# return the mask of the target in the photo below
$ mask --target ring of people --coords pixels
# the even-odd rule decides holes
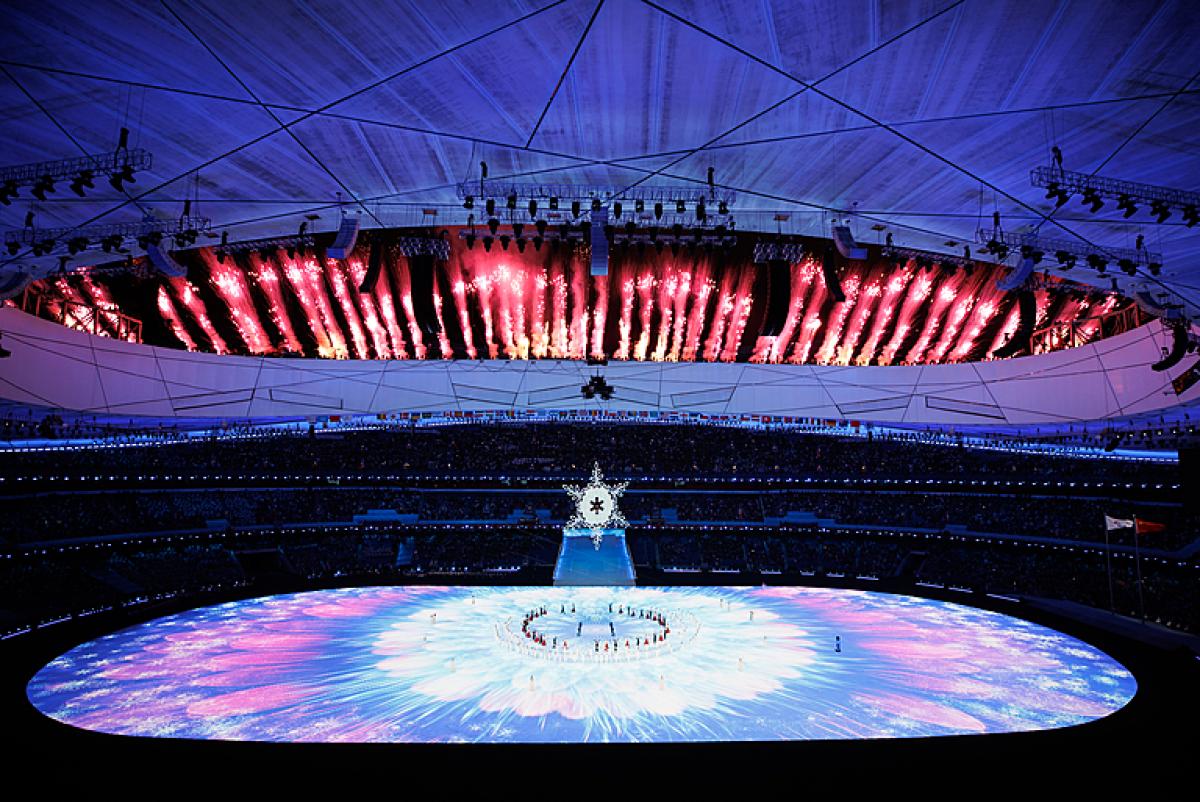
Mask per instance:
[[[511,650],[527,656],[561,662],[593,663],[598,662],[629,662],[657,657],[675,652],[691,644],[700,632],[700,621],[689,612],[613,602],[603,605],[585,607],[572,603],[547,603],[496,623],[494,631],[499,643]]]

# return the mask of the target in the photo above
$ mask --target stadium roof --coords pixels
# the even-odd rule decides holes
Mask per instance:
[[[1,42],[0,135],[7,165],[113,150],[122,125],[154,159],[124,198],[101,180],[81,199],[62,184],[35,208],[39,227],[179,217],[183,199],[199,194],[198,210],[235,239],[293,233],[308,213],[319,231],[335,227],[337,200],[361,201],[364,226],[419,224],[423,209],[438,209],[441,226],[466,220],[454,187],[488,161],[491,177],[624,186],[638,182],[703,186],[711,166],[717,183],[735,191],[738,227],[828,234],[830,216],[852,210],[858,239],[874,241],[890,231],[898,243],[958,253],[998,208],[1005,226],[1104,247],[1132,247],[1139,232],[1164,257],[1163,282],[1200,304],[1200,227],[1185,228],[1178,211],[1160,225],[1143,209],[1127,221],[1110,201],[1095,215],[1073,199],[1059,211],[1028,178],[1058,144],[1067,169],[1193,191],[1200,188],[1200,18],[1188,2],[959,2],[636,0],[547,0],[543,2],[339,2],[227,3],[47,2],[7,5]],[[21,228],[31,202],[28,189],[0,213],[4,229]],[[1082,264],[1070,277],[1108,285]]]

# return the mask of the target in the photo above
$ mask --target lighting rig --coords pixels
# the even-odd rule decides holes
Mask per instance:
[[[49,255],[57,250],[65,250],[72,256],[82,251],[100,248],[106,253],[126,253],[125,242],[132,241],[145,251],[151,245],[158,246],[167,237],[171,237],[178,248],[193,246],[199,236],[211,230],[211,219],[206,217],[184,216],[174,220],[166,221],[154,219],[133,222],[74,227],[40,229],[30,225],[20,229],[11,229],[5,233],[5,246],[9,254],[16,256],[22,247],[30,247],[35,257]]]
[[[257,251],[265,255],[270,255],[280,249],[285,250],[290,258],[294,258],[298,252],[302,256],[306,251],[315,249],[315,238],[310,235],[300,235],[288,237],[264,238],[228,244],[227,234],[222,234],[222,245],[214,249],[218,261],[223,263],[227,255]]]
[[[148,151],[138,148],[130,150],[122,147],[114,153],[93,154],[65,159],[24,164],[0,168],[0,204],[7,206],[18,196],[21,188],[29,187],[33,196],[44,202],[47,194],[56,192],[56,185],[65,181],[73,193],[84,198],[87,189],[93,189],[97,177],[107,177],[107,182],[120,192],[124,183],[136,182],[134,173],[151,168],[153,158]],[[123,141],[127,140],[127,132],[123,132]]]
[[[1129,276],[1135,275],[1138,266],[1145,266],[1152,276],[1160,275],[1162,265],[1162,254],[1143,248],[1134,249],[1105,247],[1094,252],[1080,251],[1080,241],[1049,238],[1025,234],[1015,234],[981,228],[977,230],[976,241],[985,245],[984,252],[994,254],[1000,261],[1004,261],[1010,253],[1017,252],[1030,259],[1035,266],[1048,255],[1053,256],[1062,270],[1068,270],[1075,266],[1080,259],[1103,275],[1111,261],[1115,260],[1118,267]]]
[[[581,394],[586,399],[593,399],[598,396],[603,400],[611,400],[614,393],[614,388],[608,384],[602,375],[597,374],[591,377],[587,384],[581,386]]]
[[[530,242],[540,251],[541,244],[590,240],[590,219],[606,211],[605,235],[616,245],[652,246],[659,250],[669,245],[675,253],[684,246],[731,247],[736,241],[730,208],[736,199],[735,193],[712,186],[692,189],[678,187],[553,184],[522,184],[486,179],[486,171],[483,178],[460,183],[456,189],[465,209],[472,211],[468,218],[469,231],[460,232],[470,249],[479,241],[489,251],[497,240],[505,250],[514,242],[521,252]],[[483,234],[476,229],[476,213],[488,232]]]
[[[963,254],[955,256],[927,250],[889,244],[884,247],[881,252],[884,258],[888,259],[895,263],[906,263],[912,260],[920,270],[932,270],[937,264],[944,270],[951,273],[960,268],[969,272],[974,269],[975,260],[971,257],[969,247],[965,248]]]
[[[791,243],[779,241],[759,241],[754,244],[753,259],[754,264],[766,264],[773,261],[783,261],[793,264],[803,261],[805,250],[804,245],[797,243]]]
[[[407,257],[429,255],[438,260],[448,260],[450,255],[450,248],[449,241],[443,237],[398,237],[395,241],[395,246],[400,255]]]
[[[1158,223],[1164,223],[1171,215],[1173,210],[1179,210],[1186,227],[1194,227],[1200,220],[1200,193],[1062,170],[1058,167],[1039,166],[1030,172],[1031,186],[1046,188],[1046,199],[1055,198],[1056,207],[1061,207],[1074,195],[1079,195],[1094,214],[1102,208],[1106,199],[1116,201],[1116,208],[1122,211],[1125,219],[1131,218],[1142,206],[1147,207]]]

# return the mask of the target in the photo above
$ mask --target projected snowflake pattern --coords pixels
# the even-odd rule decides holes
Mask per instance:
[[[1077,640],[1031,623],[976,609],[912,597],[807,588],[448,588],[413,587],[333,590],[263,598],[190,611],[122,631],[76,648],[44,667],[27,687],[32,704],[48,716],[84,729],[135,735],[270,741],[523,742],[774,740],[898,737],[1034,730],[1073,725],[1105,716],[1126,705],[1137,687],[1133,677],[1110,657]],[[687,646],[645,660],[581,664],[525,655],[497,640],[497,626],[542,606],[568,612],[547,619],[570,623],[570,607],[602,612],[559,632],[574,650],[633,636],[638,618],[620,614],[621,606],[679,611],[701,622]]]

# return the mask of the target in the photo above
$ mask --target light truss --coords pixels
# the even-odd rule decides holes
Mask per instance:
[[[1168,207],[1181,208],[1186,225],[1190,228],[1200,221],[1197,210],[1200,205],[1200,193],[1064,170],[1054,167],[1039,166],[1031,171],[1030,176],[1032,186],[1045,188],[1068,195],[1085,194],[1099,198],[1110,198],[1126,204],[1118,207],[1126,210],[1126,218],[1136,211],[1136,204],[1150,205],[1153,213],[1161,215],[1160,222],[1167,217],[1159,211]]]
[[[152,155],[144,149],[136,149],[94,154],[58,160],[37,162],[0,168],[0,184],[32,184],[47,177],[55,181],[71,179],[83,172],[90,172],[95,176],[117,174],[128,167],[136,171],[148,169],[152,164]]]
[[[804,245],[797,243],[787,243],[767,241],[760,241],[755,243],[753,255],[753,262],[757,264],[763,264],[773,261],[785,261],[791,264],[799,263],[803,260],[805,252]]]
[[[597,199],[604,203],[616,202],[631,203],[641,200],[645,203],[676,203],[681,201],[692,204],[702,201],[706,204],[733,206],[737,194],[731,190],[698,185],[693,187],[671,186],[643,186],[629,187],[613,185],[555,184],[520,183],[487,179],[480,181],[465,181],[457,185],[458,198],[465,200],[469,197],[503,199],[514,195],[520,200],[549,201],[552,197],[569,205],[573,201],[588,202]]]
[[[171,220],[148,220],[77,227],[43,228],[30,227],[7,230],[4,243],[19,246],[41,245],[44,253],[49,254],[59,246],[73,241],[85,244],[79,250],[91,249],[94,245],[102,245],[105,240],[118,241],[142,238],[156,234],[167,236],[202,234],[211,230],[212,222],[209,217],[186,216]]]
[[[1135,265],[1143,265],[1154,271],[1162,267],[1162,254],[1144,248],[1137,249],[1105,247],[1093,249],[1082,248],[1083,243],[1076,240],[1071,240],[1042,237],[1036,234],[1018,234],[979,228],[976,233],[976,241],[984,245],[996,240],[1011,249],[1019,250],[1025,248],[1045,254],[1067,253],[1077,257],[1095,254],[1111,257],[1119,262],[1127,261]]]
[[[970,269],[974,267],[976,263],[974,259],[964,255],[950,255],[922,249],[894,245],[883,247],[882,254],[885,258],[902,259],[906,261],[913,261],[921,265],[929,265],[940,264],[954,269],[959,268]]]

